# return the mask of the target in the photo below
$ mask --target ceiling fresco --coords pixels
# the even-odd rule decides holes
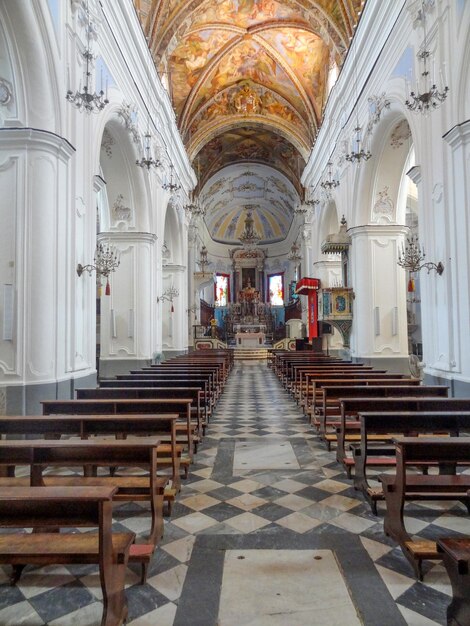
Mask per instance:
[[[328,93],[329,75],[332,68],[340,68],[362,9],[363,0],[134,0],[135,7],[151,49],[158,70],[169,90],[181,134],[199,181],[196,193],[200,192],[209,179],[223,168],[245,162],[263,163],[285,175],[302,198],[300,176],[315,139]]]
[[[261,237],[260,244],[272,243],[285,239],[290,227],[297,194],[289,179],[276,170],[265,165],[249,163],[239,164],[223,168],[202,187],[201,197],[206,208],[205,223],[213,239],[219,242],[234,245],[240,245],[239,238],[244,228],[246,212],[251,210],[254,223],[254,228]]]

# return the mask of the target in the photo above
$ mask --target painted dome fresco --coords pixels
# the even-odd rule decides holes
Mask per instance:
[[[246,162],[265,164],[289,179],[300,199],[303,195],[300,178],[321,121],[322,112],[333,80],[342,63],[361,11],[364,0],[133,0],[159,73],[170,94],[181,134],[199,181],[196,193],[201,192],[208,180],[227,167]]]
[[[285,239],[291,225],[297,194],[295,189],[287,177],[272,168],[252,163],[247,163],[228,167],[220,171],[206,183],[201,192],[202,200],[206,209],[205,222],[208,230],[214,240],[225,244],[240,245],[239,238],[244,229],[246,215],[250,211],[254,221],[253,228],[261,237],[260,244],[272,243]]]

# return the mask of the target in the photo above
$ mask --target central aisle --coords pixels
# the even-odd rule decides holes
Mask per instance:
[[[416,583],[400,551],[383,536],[382,517],[375,517],[358,496],[334,459],[334,455],[325,449],[295,403],[283,389],[264,361],[236,362],[189,477],[184,486],[170,522],[166,523],[164,540],[149,577],[149,585],[171,602],[129,623],[133,626],[147,624],[183,626],[260,626],[265,625],[298,626],[366,623],[374,626],[423,625],[444,624],[450,589],[440,565],[427,575],[427,584]],[[428,523],[416,526],[420,530]]]

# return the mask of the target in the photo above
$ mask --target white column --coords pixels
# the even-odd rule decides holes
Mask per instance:
[[[163,266],[162,287],[162,295],[167,288],[173,287],[177,289],[179,294],[172,303],[167,300],[160,300],[159,304],[158,315],[161,320],[162,326],[162,346],[163,350],[172,350],[179,351],[187,349],[187,322],[186,267],[181,265],[173,264],[168,264]]]
[[[470,342],[469,327],[470,305],[470,215],[469,211],[470,201],[470,120],[453,127],[444,137],[451,150],[451,159],[447,160],[449,187],[449,204],[447,208],[446,215],[449,225],[449,259],[443,262],[445,266],[444,273],[451,290],[450,301],[452,305],[450,313],[452,332],[451,336],[453,356],[450,361],[450,365],[459,380],[470,383]]]
[[[400,225],[368,225],[351,228],[348,232],[353,240],[350,250],[351,270],[351,285],[354,290],[355,298],[353,310],[353,325],[351,341],[351,353],[354,358],[408,358],[405,271],[397,265],[398,252],[407,229]]]
[[[156,266],[156,235],[143,232],[108,232],[99,234],[98,240],[115,246],[120,253],[120,265],[110,276],[111,296],[105,296],[105,279],[102,279],[103,286],[101,300],[101,361],[138,361],[151,360],[156,342],[156,295],[154,290]]]
[[[68,168],[74,149],[68,141],[52,133],[28,128],[3,128],[0,134],[0,216],[2,226],[0,230],[0,309],[4,324],[0,338],[0,380],[11,384],[52,383],[72,377],[67,364],[74,360],[70,356],[68,295],[75,284],[76,275],[68,237],[71,213],[68,190]]]

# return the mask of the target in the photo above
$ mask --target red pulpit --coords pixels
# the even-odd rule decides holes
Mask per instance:
[[[321,285],[319,279],[304,277],[299,280],[296,285],[295,294],[300,295],[306,295],[308,298],[308,335],[309,341],[319,336],[318,325],[318,300],[317,293]]]

